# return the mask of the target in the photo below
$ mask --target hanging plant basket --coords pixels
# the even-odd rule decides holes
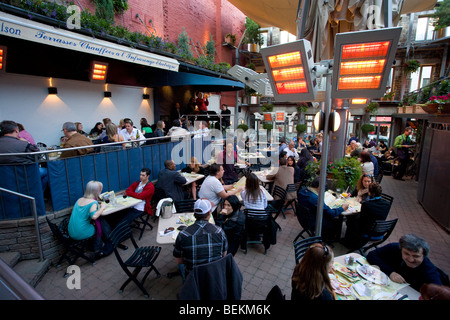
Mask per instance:
[[[421,105],[422,109],[429,114],[439,114],[437,113],[445,114],[449,114],[450,112],[450,103],[443,104],[433,103],[429,103],[431,104],[427,104]]]
[[[413,73],[417,71],[420,67],[421,65],[419,61],[414,59],[412,59],[405,62],[404,67],[405,71],[408,73]]]

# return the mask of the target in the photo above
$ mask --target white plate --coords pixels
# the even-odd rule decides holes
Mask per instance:
[[[389,284],[390,280],[389,280],[388,276],[378,269],[368,265],[365,265],[361,266],[357,266],[356,270],[360,275],[363,278],[373,283],[381,285],[385,285]]]

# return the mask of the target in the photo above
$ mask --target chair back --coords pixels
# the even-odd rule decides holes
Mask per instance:
[[[381,198],[387,201],[392,205],[394,199],[395,198],[391,196],[384,193],[382,193],[381,196]]]
[[[137,248],[137,245],[134,240],[132,233],[131,227],[128,221],[123,221],[118,224],[110,234],[108,238],[109,238],[114,249],[116,251],[117,246],[124,241],[130,238],[131,238],[133,243]]]
[[[321,236],[314,236],[316,237],[312,237],[305,239],[303,239],[298,241],[294,241],[293,243],[295,255],[295,259],[296,265],[298,264],[300,260],[304,255],[306,251],[311,245],[315,243],[319,243],[323,241]]]
[[[271,217],[270,213],[265,210],[245,209],[244,212],[246,218],[245,221],[245,227],[249,235],[260,234],[264,233],[265,230],[270,217]]]
[[[151,200],[152,207],[156,208],[156,207],[160,200],[166,198],[166,194],[164,190],[160,188],[155,187],[155,190]]]
[[[314,225],[315,217],[308,208],[298,203],[297,202],[295,213],[298,221],[300,225],[303,229],[294,241],[296,241],[299,237],[303,238],[302,234],[305,232],[311,237],[315,235]]]
[[[287,195],[286,190],[277,185],[275,185],[273,191],[272,195],[275,197],[276,196],[282,200],[285,200]]]
[[[183,200],[175,201],[175,206],[177,213],[181,213],[194,212],[194,205],[196,201],[197,200],[190,199],[188,200]]]
[[[359,249],[360,252],[364,257],[366,252],[370,249],[379,245],[385,242],[389,237],[394,229],[398,219],[388,220],[390,221],[380,220],[376,220],[373,224],[370,231],[367,239],[370,244],[363,247]]]
[[[288,193],[289,192],[297,192],[297,189],[296,184],[288,184],[286,188],[286,192]]]
[[[383,174],[381,170],[378,175],[375,177],[375,181],[379,184],[381,183],[383,176]]]

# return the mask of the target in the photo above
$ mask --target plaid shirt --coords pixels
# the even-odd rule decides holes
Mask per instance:
[[[210,223],[204,220],[197,220],[194,224],[181,231],[178,235],[174,247],[173,256],[177,258],[183,258],[185,264],[188,269],[192,269],[193,266],[211,262],[220,259],[228,248],[228,244],[226,236],[224,232],[221,228]]]

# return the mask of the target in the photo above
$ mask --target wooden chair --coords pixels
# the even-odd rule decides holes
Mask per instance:
[[[140,288],[146,298],[148,298],[149,294],[143,286],[143,284],[152,270],[156,272],[158,279],[161,275],[154,265],[154,263],[158,257],[162,247],[153,246],[139,247],[136,242],[132,234],[130,225],[125,220],[117,225],[115,229],[111,233],[109,237],[113,247],[115,255],[121,267],[128,277],[128,278],[119,289],[119,292],[122,293],[126,286],[132,281]],[[118,250],[118,245],[128,239],[130,239],[135,249],[132,255],[124,262]],[[140,282],[136,279],[142,268],[149,268]],[[128,268],[134,268],[133,272]]]
[[[319,243],[323,242],[322,237],[320,236],[314,236],[316,237],[312,237],[298,241],[294,241],[293,243],[294,249],[296,266],[298,264],[300,260],[304,255],[306,251],[311,245],[315,243]]]

